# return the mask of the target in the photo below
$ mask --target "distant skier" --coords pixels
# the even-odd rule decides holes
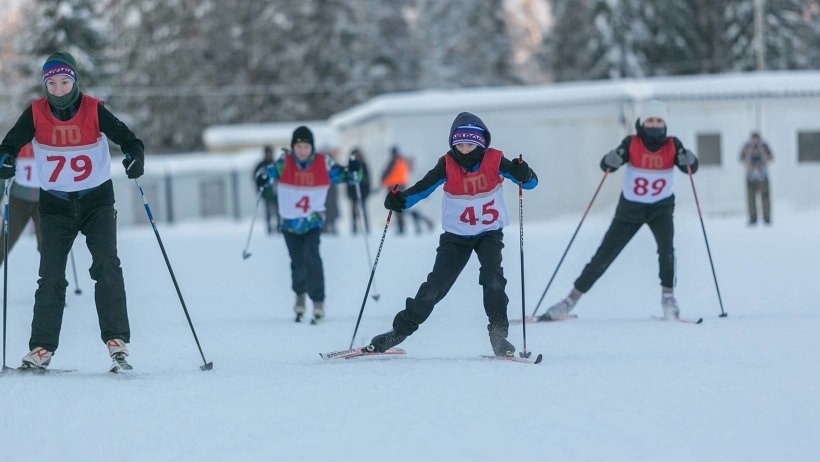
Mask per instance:
[[[40,228],[39,203],[39,194],[40,190],[33,150],[29,142],[19,152],[16,163],[15,179],[10,189],[9,196],[9,214],[8,247],[10,252],[30,220],[33,224],[36,238],[38,252],[41,237]],[[0,263],[4,262],[6,257],[2,245],[0,245]]]
[[[111,158],[108,146],[109,139],[120,145],[127,157],[123,162],[128,178],[138,178],[143,174],[144,145],[129,128],[104,107],[102,102],[80,92],[75,59],[68,52],[56,52],[49,56],[43,66],[42,81],[47,96],[36,101],[24,111],[0,145],[0,157],[6,160],[0,167],[0,178],[8,179],[15,175],[15,163],[20,149],[31,141],[40,182],[40,205],[41,238],[38,288],[36,292],[29,353],[23,357],[21,369],[47,368],[58,346],[64,308],[67,283],[65,276],[68,254],[78,233],[83,233],[92,258],[90,274],[95,281],[95,298],[102,340],[116,364],[111,367],[130,368],[126,361],[130,331],[122,270],[117,253],[115,200],[111,174]]]
[[[600,162],[600,168],[605,171],[614,171],[626,163],[622,193],[611,224],[595,254],[575,282],[573,288],[567,297],[549,308],[546,313],[538,317],[538,321],[550,321],[564,319],[572,310],[581,296],[588,291],[603,274],[630,240],[644,224],[648,225],[657,243],[660,281],[662,289],[661,304],[664,319],[678,319],[679,307],[673,292],[676,280],[675,273],[675,257],[673,243],[674,228],[673,217],[675,198],[673,192],[675,166],[685,173],[689,167],[694,174],[698,168],[698,160],[694,154],[683,146],[679,139],[667,135],[667,108],[664,103],[654,100],[646,103],[636,124],[636,135],[627,136],[616,149],[606,154]]]
[[[489,321],[488,328],[490,342],[495,356],[511,355],[516,349],[507,339],[509,324],[507,314],[508,297],[505,292],[506,281],[502,269],[503,228],[509,221],[504,201],[502,184],[505,177],[523,184],[524,189],[532,189],[538,184],[537,177],[527,163],[518,159],[508,160],[501,151],[489,147],[491,140],[490,132],[480,118],[464,111],[456,117],[452,125],[449,138],[450,149],[422,179],[406,190],[387,193],[385,208],[401,213],[430,195],[438,186],[443,185],[442,225],[445,230],[440,239],[434,266],[414,298],[406,298],[406,307],[395,316],[392,329],[386,333],[375,336],[366,347],[367,351],[383,352],[397,345],[418,329],[431,313],[435,305],[444,298],[475,251],[480,263],[479,283],[483,286],[484,308]]]
[[[325,202],[330,185],[353,180],[352,172],[360,172],[360,164],[352,158],[347,167],[338,166],[328,155],[316,152],[313,135],[308,127],[300,126],[292,133],[291,152],[286,152],[272,165],[257,172],[257,186],[262,187],[276,180],[280,226],[290,255],[292,288],[297,296],[293,308],[296,315],[296,322],[301,322],[306,309],[306,294],[313,302],[313,323],[317,323],[325,317],[325,290],[323,265],[320,254],[320,237],[325,217]]]

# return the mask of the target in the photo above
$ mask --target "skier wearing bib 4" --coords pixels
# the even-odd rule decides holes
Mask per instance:
[[[313,302],[313,324],[318,322],[325,317],[325,290],[323,268],[320,252],[320,237],[325,217],[325,202],[331,183],[335,184],[354,181],[361,176],[361,166],[357,160],[351,159],[346,168],[338,165],[328,156],[316,152],[313,135],[308,127],[300,126],[292,133],[291,152],[286,152],[273,164],[257,172],[257,185],[261,188],[275,180],[278,200],[278,214],[280,218],[280,229],[285,239],[291,261],[292,290],[297,294],[293,309],[296,314],[296,322],[300,322],[306,310],[306,294]]]
[[[505,177],[522,184],[524,189],[533,189],[539,180],[525,161],[506,159],[502,152],[489,147],[491,139],[490,132],[480,118],[464,111],[456,117],[451,127],[449,141],[450,149],[420,181],[406,190],[388,193],[384,203],[386,208],[400,213],[428,196],[443,184],[442,225],[444,232],[440,237],[434,266],[414,298],[406,298],[406,307],[395,316],[392,329],[386,333],[375,336],[365,348],[369,351],[383,352],[397,345],[418,329],[431,313],[435,305],[444,298],[469,260],[474,251],[480,262],[479,282],[483,288],[484,308],[489,321],[488,331],[493,353],[500,356],[513,354],[515,347],[507,340],[509,324],[507,314],[508,297],[505,292],[506,281],[502,269],[503,228],[509,221],[503,197],[502,183]]]
[[[33,151],[30,143],[22,147],[16,159],[16,166],[15,179],[9,190],[9,215],[8,248],[10,252],[30,220],[33,222],[38,251],[40,240],[39,199],[39,181],[37,175]],[[4,250],[0,246],[0,264],[5,261]]]
[[[664,319],[675,319],[679,318],[679,308],[673,292],[675,281],[675,259],[673,243],[674,229],[673,219],[674,205],[674,166],[686,173],[690,169],[693,174],[698,170],[698,158],[675,137],[667,136],[667,108],[664,103],[652,100],[646,103],[636,124],[636,135],[626,137],[617,148],[603,157],[599,166],[605,171],[614,171],[626,163],[622,193],[612,222],[595,254],[575,282],[573,288],[567,297],[549,308],[538,320],[549,321],[564,319],[574,307],[581,295],[587,292],[603,274],[630,240],[644,224],[649,226],[657,245],[660,281],[662,290],[661,303]]]
[[[14,164],[22,146],[31,141],[34,153],[35,165],[40,182],[40,218],[41,232],[39,278],[35,298],[29,354],[24,357],[22,368],[46,368],[58,346],[67,286],[65,275],[68,254],[78,233],[83,233],[92,258],[90,274],[95,281],[95,300],[102,340],[113,358],[123,360],[128,353],[127,344],[130,340],[130,327],[127,313],[126,296],[116,241],[116,214],[108,139],[116,142],[131,159],[124,164],[128,178],[137,178],[143,174],[144,148],[142,141],[95,98],[80,93],[75,59],[68,52],[55,52],[48,57],[43,67],[42,79],[47,96],[38,100],[25,110],[0,145],[0,158],[7,156],[9,164],[0,166],[0,178],[11,178],[15,170],[7,168]]]

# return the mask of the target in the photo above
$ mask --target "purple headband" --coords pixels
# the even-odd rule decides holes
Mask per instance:
[[[481,127],[464,125],[466,126],[459,126],[453,133],[451,140],[451,144],[454,145],[461,143],[473,144],[482,148],[486,148],[485,132]]]
[[[56,75],[65,75],[69,77],[72,81],[76,81],[76,75],[75,71],[72,67],[65,63],[57,61],[53,61],[45,64],[43,68],[43,74],[42,79],[44,83],[49,77]]]

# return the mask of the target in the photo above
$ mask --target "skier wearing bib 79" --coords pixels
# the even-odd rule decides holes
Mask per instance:
[[[118,144],[131,159],[123,162],[128,178],[138,178],[143,174],[144,145],[129,128],[104,107],[101,101],[80,92],[76,61],[65,51],[52,53],[43,64],[42,80],[47,96],[33,102],[22,114],[0,145],[0,159],[6,159],[0,167],[0,178],[7,179],[14,176],[16,159],[21,148],[28,142],[32,143],[36,168],[40,181],[40,219],[41,231],[39,277],[36,293],[29,347],[32,351],[23,358],[22,369],[45,369],[58,347],[64,307],[67,283],[65,273],[68,255],[78,233],[83,233],[92,258],[90,274],[95,281],[95,299],[102,341],[107,345],[110,356],[126,369],[130,331],[122,270],[117,252],[115,199],[111,175],[111,158],[108,146],[108,139]]]

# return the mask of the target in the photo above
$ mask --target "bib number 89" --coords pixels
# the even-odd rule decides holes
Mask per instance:
[[[651,196],[657,196],[662,192],[667,183],[665,179],[661,178],[657,179],[650,184],[646,178],[640,177],[636,177],[634,183],[633,192],[639,196],[643,196],[650,192],[650,188],[652,191]]]

